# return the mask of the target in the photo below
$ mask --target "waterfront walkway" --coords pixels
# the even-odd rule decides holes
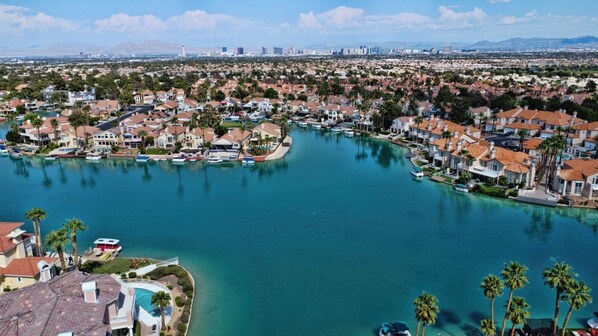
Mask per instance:
[[[275,160],[283,158],[289,151],[292,145],[292,143],[293,139],[289,136],[287,136],[279,146],[275,149],[273,153],[269,154],[265,159],[267,161]],[[284,146],[281,144],[288,144],[288,146]]]

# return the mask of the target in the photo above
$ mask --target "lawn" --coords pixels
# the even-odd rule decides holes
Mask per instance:
[[[146,150],[146,154],[151,155],[163,155],[170,154],[170,150],[169,149],[159,148],[149,148],[147,149]]]
[[[95,261],[89,261],[85,263],[81,266],[81,271],[90,273],[99,274],[110,274],[117,273],[115,274],[125,273],[129,271],[131,266],[131,259],[127,258],[116,258],[113,260],[105,262]]]

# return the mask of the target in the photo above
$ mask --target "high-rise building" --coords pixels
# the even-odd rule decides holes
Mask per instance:
[[[182,58],[186,57],[186,54],[185,47],[186,46],[182,45],[182,50],[181,57],[184,57]]]
[[[273,54],[276,55],[282,55],[283,53],[283,48],[281,47],[274,47],[273,50]]]
[[[227,47],[222,47],[221,50],[222,53],[226,53],[227,51]]]
[[[266,55],[267,53],[267,48],[266,47],[262,47],[262,55]]]
[[[244,48],[242,47],[237,47],[237,55],[243,55],[244,53]]]

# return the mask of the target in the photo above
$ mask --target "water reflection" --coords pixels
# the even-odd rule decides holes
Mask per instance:
[[[527,235],[534,238],[537,238],[542,241],[545,241],[553,231],[552,215],[554,211],[550,209],[541,207],[529,207],[524,209],[524,212],[530,216],[530,222],[526,226],[524,230]]]

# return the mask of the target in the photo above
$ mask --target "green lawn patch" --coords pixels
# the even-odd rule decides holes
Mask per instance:
[[[170,153],[170,151],[169,149],[159,148],[147,148],[146,150],[146,154],[151,155],[165,155]]]
[[[117,258],[110,261],[103,262],[97,261],[88,261],[81,266],[81,271],[89,273],[98,274],[110,274],[117,273],[115,274],[125,273],[129,271],[131,267],[131,259],[127,258]]]
[[[504,188],[493,186],[495,187],[483,185],[479,185],[478,187],[473,189],[476,191],[476,192],[490,196],[502,198],[506,198],[507,196],[506,191],[508,191]]]
[[[240,127],[243,125],[239,122],[229,122],[225,123],[222,123],[221,125],[227,128],[233,128]]]

